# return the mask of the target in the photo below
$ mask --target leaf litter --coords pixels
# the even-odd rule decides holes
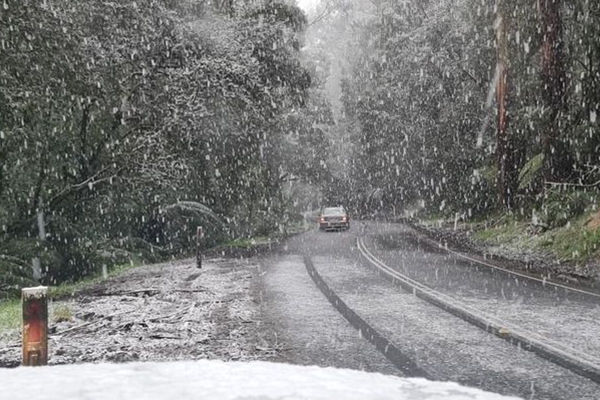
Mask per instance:
[[[122,275],[85,288],[70,298],[52,302],[49,307],[49,341],[51,365],[87,362],[161,361],[211,359],[247,361],[271,359],[278,354],[279,345],[270,341],[263,333],[259,305],[253,297],[256,287],[258,266],[249,259],[215,258],[206,261],[200,270],[192,259],[145,266],[128,271]],[[20,331],[0,332],[0,366],[10,367],[19,365],[21,356]],[[71,318],[53,318],[53,309],[70,309]]]

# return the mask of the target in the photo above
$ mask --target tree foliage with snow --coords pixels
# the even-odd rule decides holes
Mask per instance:
[[[354,154],[355,184],[360,193],[355,206],[364,208],[401,206],[420,201],[430,210],[443,213],[458,212],[469,216],[498,208],[513,210],[534,207],[548,197],[548,187],[559,183],[597,190],[600,162],[600,129],[598,124],[599,42],[600,5],[589,1],[527,0],[523,2],[475,0],[403,1],[380,2],[369,22],[360,28],[360,55],[346,75],[343,94],[345,117],[354,128],[354,141],[358,146]],[[377,204],[371,204],[375,192],[379,193]]]
[[[46,282],[64,281],[98,271],[101,264],[121,263],[133,257],[160,257],[188,250],[197,224],[209,225],[215,237],[247,235],[275,230],[280,207],[279,159],[269,147],[274,138],[282,137],[281,127],[290,111],[304,107],[312,79],[300,62],[299,51],[307,21],[301,10],[284,2],[159,0],[125,1],[90,0],[80,4],[64,0],[20,1],[5,0],[0,11],[0,266],[26,282],[31,276],[27,267],[32,257],[41,257]],[[187,213],[172,205],[193,203],[211,210],[204,213]],[[36,216],[41,211],[45,216],[46,239],[39,240]],[[215,223],[212,213],[228,223],[226,228]]]

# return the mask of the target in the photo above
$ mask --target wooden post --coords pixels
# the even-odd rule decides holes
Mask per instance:
[[[23,358],[22,365],[27,366],[35,366],[46,365],[48,361],[48,340],[47,336],[48,330],[48,319],[47,288],[41,286],[39,287],[22,289],[22,311],[23,315],[22,336],[22,346]]]

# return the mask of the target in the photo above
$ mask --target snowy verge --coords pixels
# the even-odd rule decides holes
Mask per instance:
[[[17,400],[34,398],[38,400],[67,400],[74,399],[105,400],[138,398],[148,400],[188,398],[227,400],[242,399],[264,400],[337,399],[353,400],[357,399],[432,400],[487,400],[516,399],[461,386],[456,383],[434,382],[423,379],[409,379],[351,370],[300,366],[262,362],[243,363],[201,360],[196,362],[141,363],[119,364],[86,364],[0,370],[0,381],[2,385],[1,398]]]
[[[214,359],[233,361],[267,360],[277,355],[280,347],[262,334],[259,305],[254,297],[258,267],[254,261],[217,258],[205,261],[202,269],[198,269],[194,259],[172,261],[131,269],[118,276],[84,287],[71,298],[49,302],[49,363],[53,365],[75,363],[102,362],[165,361]],[[21,333],[17,328],[0,333],[0,366],[11,367],[21,363]],[[0,380],[0,400],[2,400],[2,384]]]
[[[577,266],[571,263],[559,261],[553,256],[549,252],[531,248],[516,248],[515,246],[486,244],[473,239],[473,231],[460,226],[456,230],[450,222],[441,223],[434,225],[411,219],[403,219],[399,222],[405,223],[419,233],[434,240],[440,241],[456,250],[478,256],[501,263],[506,268],[537,276],[543,276],[551,280],[582,288],[597,288],[600,283],[600,274],[597,268],[591,264],[584,266]]]

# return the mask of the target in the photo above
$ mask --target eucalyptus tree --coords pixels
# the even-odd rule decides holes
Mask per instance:
[[[561,185],[586,190],[597,184],[599,167],[597,130],[598,88],[597,60],[599,7],[595,2],[583,0],[567,4],[556,0],[496,1],[450,0],[439,2],[395,1],[378,3],[377,11],[363,31],[359,54],[343,83],[344,114],[356,124],[354,140],[358,150],[355,161],[357,186],[366,200],[375,194],[386,204],[421,201],[432,211],[458,211],[467,215],[497,208],[514,211],[537,207],[547,199],[546,185]]]

